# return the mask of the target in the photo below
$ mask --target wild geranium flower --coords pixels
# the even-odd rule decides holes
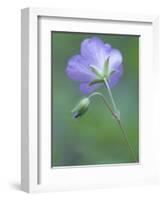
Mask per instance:
[[[68,60],[68,65],[66,70],[67,74],[72,80],[79,81],[80,83],[80,87],[81,91],[87,94],[95,90],[100,86],[104,79],[108,82],[109,87],[111,88],[117,84],[123,72],[122,59],[123,61],[121,52],[117,49],[112,48],[110,44],[107,44],[103,42],[100,38],[96,37],[91,37],[93,38],[86,39],[81,43],[80,54],[75,55]]]
[[[120,117],[120,112],[117,108],[114,99],[112,95],[111,88],[118,83],[119,80],[122,75],[123,71],[122,60],[122,55],[119,50],[112,48],[110,44],[106,44],[100,39],[96,37],[92,37],[92,38],[84,40],[81,44],[80,54],[75,55],[68,61],[68,65],[66,69],[67,75],[72,79],[80,82],[80,89],[85,93],[92,93],[89,96],[79,101],[79,102],[72,111],[73,118],[77,118],[82,116],[86,113],[91,102],[91,98],[95,96],[101,97],[109,111],[117,122],[119,126],[129,148],[133,156],[135,162],[137,162],[137,158],[130,144],[126,133],[122,125]],[[98,92],[92,92],[95,90],[102,84],[106,86],[112,105],[111,107],[103,94]]]

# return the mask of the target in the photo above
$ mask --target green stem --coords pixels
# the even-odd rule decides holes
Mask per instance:
[[[114,117],[116,120],[120,128],[122,133],[129,148],[130,152],[131,152],[133,157],[136,162],[137,160],[137,158],[135,152],[134,152],[130,143],[128,139],[128,137],[125,130],[124,129],[121,121],[120,118],[119,114],[120,114],[118,109],[117,108],[117,107],[114,100],[113,96],[111,92],[111,90],[108,83],[106,79],[104,79],[104,83],[107,89],[112,103],[114,109],[114,113],[113,111],[111,112]]]
[[[96,95],[100,96],[104,102],[106,106],[111,113],[115,118],[117,117],[114,112],[113,112],[111,107],[106,99],[102,94],[98,92],[95,92],[91,94],[87,97],[90,98],[91,98]]]
[[[111,90],[108,83],[106,79],[104,79],[104,83],[108,91],[111,101],[112,102],[113,108],[116,113],[119,112],[115,103]]]
[[[135,161],[137,161],[137,158],[135,152],[134,152],[130,143],[128,139],[128,137],[124,128],[120,119],[117,119],[117,122],[124,136],[126,143],[127,143],[130,150]]]

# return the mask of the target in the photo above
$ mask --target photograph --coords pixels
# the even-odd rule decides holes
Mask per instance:
[[[139,45],[140,35],[132,35],[96,33],[72,32],[51,31],[51,139],[51,167],[66,167],[96,166],[118,164],[135,164],[139,163],[139,73]]]

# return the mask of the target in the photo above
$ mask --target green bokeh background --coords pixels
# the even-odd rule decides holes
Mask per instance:
[[[80,53],[80,44],[84,39],[96,36],[100,38],[105,42],[120,50],[123,56],[124,74],[119,82],[112,90],[117,106],[121,113],[121,118],[127,133],[131,145],[137,156],[139,155],[139,36],[100,34],[74,33],[61,32],[52,32],[52,81],[52,166],[67,166],[90,165],[108,164],[129,163],[135,162],[120,130],[116,122],[106,108],[103,102],[99,97],[94,98],[87,113],[79,119],[72,119],[71,111],[78,101],[85,96],[79,89],[79,83],[68,78],[65,72],[68,60],[74,55]],[[98,91],[102,92],[107,98],[109,98],[105,87],[101,87]]]

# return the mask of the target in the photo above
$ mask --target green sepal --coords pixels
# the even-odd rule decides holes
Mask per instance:
[[[92,81],[89,83],[89,86],[91,86],[98,83],[102,83],[105,82],[101,79],[96,79]]]
[[[109,73],[109,56],[105,61],[104,63],[103,74],[104,77],[108,77]]]
[[[109,73],[109,77],[112,77],[110,76],[116,72],[117,71],[113,70]]]
[[[90,64],[90,68],[92,72],[96,74],[97,77],[102,78],[102,77],[101,73],[97,70],[95,66],[91,65]]]

